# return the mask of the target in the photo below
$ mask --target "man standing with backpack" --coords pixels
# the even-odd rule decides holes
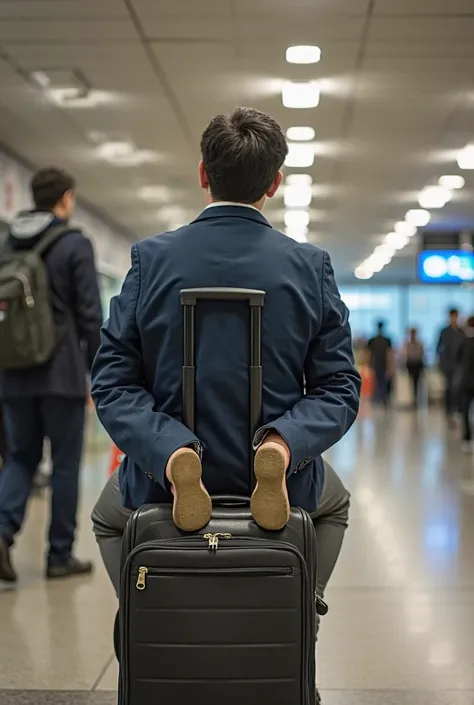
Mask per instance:
[[[76,524],[79,471],[82,452],[88,373],[98,347],[102,317],[99,291],[92,245],[79,230],[67,225],[75,210],[75,181],[71,176],[55,168],[40,170],[34,177],[31,186],[35,209],[18,215],[11,228],[5,250],[0,258],[0,391],[9,455],[0,477],[0,580],[15,582],[17,577],[9,555],[15,534],[21,529],[36,470],[42,458],[44,438],[50,438],[53,469],[51,520],[46,571],[48,579],[90,573],[93,564],[77,560],[72,554]]]

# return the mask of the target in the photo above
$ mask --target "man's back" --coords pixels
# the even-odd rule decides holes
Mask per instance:
[[[375,371],[382,374],[386,372],[388,367],[388,353],[392,346],[390,339],[381,334],[380,334],[369,340],[368,347],[372,366]]]
[[[318,406],[312,403],[292,420],[292,409],[303,400],[305,383],[308,395],[316,393],[319,385],[331,380],[342,396],[346,395],[348,407],[357,408],[358,376],[354,369],[346,309],[338,294],[327,254],[313,247],[299,244],[274,230],[256,209],[234,205],[219,205],[205,210],[195,222],[175,232],[138,243],[132,255],[133,265],[116,311],[114,303],[104,338],[120,336],[124,348],[136,345],[138,335],[143,363],[144,386],[152,395],[157,410],[181,422],[182,315],[179,292],[182,288],[203,287],[235,287],[261,289],[266,292],[262,331],[263,339],[263,425],[271,424],[286,415],[286,433],[299,438],[319,427],[321,453],[341,437],[327,420],[323,402],[332,403],[321,388],[321,415],[318,419]],[[203,447],[203,480],[210,493],[248,494],[250,490],[249,401],[249,306],[239,302],[202,302],[197,309],[196,355],[197,385],[196,434]],[[313,472],[295,473],[289,478],[288,485],[292,502],[314,510],[320,489],[321,474],[316,459]],[[125,502],[131,506],[146,500],[163,500],[162,492],[144,488],[145,474],[126,467],[123,472]],[[101,388],[108,386],[107,345],[105,341],[95,372],[94,391],[99,413],[108,421],[107,400]],[[332,412],[342,425],[346,422],[348,409],[344,404],[334,402]],[[125,450],[128,433],[121,435],[120,425],[111,417],[111,425],[117,429],[116,443]],[[300,442],[303,457],[298,457],[298,465],[309,465],[315,458],[304,451],[305,442]],[[132,447],[127,464],[140,456]],[[128,324],[123,327],[125,306]]]
[[[59,340],[53,355],[46,364],[23,370],[4,372],[0,377],[0,394],[6,399],[25,397],[40,397],[59,396],[71,398],[86,398],[86,377],[99,344],[99,335],[102,317],[100,300],[92,244],[76,229],[65,226],[65,231],[43,256],[48,276],[48,284],[51,309]],[[48,234],[49,228],[61,223],[51,215],[38,211],[21,213],[14,223],[8,241],[8,246],[15,251],[29,251]]]

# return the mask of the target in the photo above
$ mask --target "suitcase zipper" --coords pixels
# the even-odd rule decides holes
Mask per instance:
[[[216,568],[188,569],[190,568],[148,568],[143,566],[138,568],[138,574],[136,586],[137,590],[142,591],[146,589],[146,580],[148,575],[155,576],[165,576],[182,575],[191,576],[198,575],[221,576],[232,576],[236,575],[245,576],[269,576],[278,575],[282,576],[287,575],[292,575],[293,571],[291,567],[270,567],[266,568],[254,567]]]

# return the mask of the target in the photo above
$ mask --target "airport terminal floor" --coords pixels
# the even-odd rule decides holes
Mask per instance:
[[[331,610],[322,623],[318,653],[318,679],[324,705],[472,705],[474,701],[474,565],[471,558],[474,544],[474,463],[472,457],[461,455],[457,432],[448,430],[440,411],[387,411],[363,405],[358,422],[343,441],[327,455],[352,493],[351,523],[342,555],[326,597]],[[48,508],[47,495],[31,499],[28,521],[14,555],[21,582],[15,590],[0,589],[0,705],[112,705],[116,703],[117,667],[112,651],[112,622],[117,602],[100,562],[90,525],[89,514],[106,478],[108,459],[107,442],[91,422],[82,485],[82,509],[77,554],[95,559],[97,568],[93,577],[48,584],[43,579],[44,532]]]

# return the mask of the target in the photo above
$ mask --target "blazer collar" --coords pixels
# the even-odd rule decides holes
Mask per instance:
[[[253,221],[271,228],[272,227],[268,221],[262,213],[256,209],[238,205],[226,205],[217,205],[203,210],[202,213],[192,222],[198,222],[210,219],[229,218],[239,218]]]

